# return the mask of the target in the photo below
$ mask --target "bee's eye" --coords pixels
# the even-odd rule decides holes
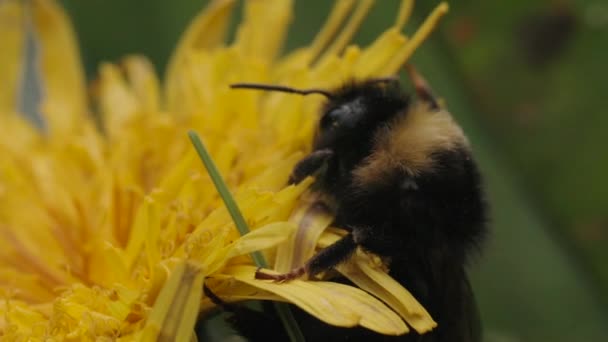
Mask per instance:
[[[321,128],[338,127],[345,118],[347,114],[345,109],[342,105],[342,107],[333,108],[326,112],[321,121]]]

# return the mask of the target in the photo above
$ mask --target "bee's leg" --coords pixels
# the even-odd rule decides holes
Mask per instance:
[[[313,173],[321,167],[323,163],[327,161],[334,154],[332,150],[328,149],[315,150],[303,159],[298,162],[294,168],[289,178],[289,184],[296,184],[300,182],[305,178]]]
[[[321,272],[329,269],[339,264],[349,257],[356,249],[357,245],[353,239],[353,235],[350,233],[338,241],[322,250],[310,259],[302,266],[295,269],[288,273],[282,274],[268,274],[258,270],[255,275],[256,279],[268,279],[281,282],[296,279],[306,274],[309,276],[313,276]]]
[[[403,67],[407,70],[408,75],[414,86],[417,95],[423,100],[429,103],[432,109],[439,109],[440,107],[438,102],[431,88],[425,78],[417,72],[415,68],[411,64],[407,64]]]

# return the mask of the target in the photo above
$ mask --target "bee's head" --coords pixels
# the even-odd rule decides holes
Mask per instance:
[[[333,92],[322,113],[314,143],[314,149],[348,150],[356,145],[370,141],[377,128],[387,123],[390,119],[403,112],[409,101],[402,91],[396,79],[390,79],[374,79],[359,83],[351,83]]]

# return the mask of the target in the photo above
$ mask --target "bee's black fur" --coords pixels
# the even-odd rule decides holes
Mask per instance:
[[[381,187],[363,191],[357,188],[349,189],[340,202],[336,225],[351,228],[359,245],[370,252],[391,258],[390,274],[416,297],[438,323],[438,328],[419,339],[413,335],[403,335],[402,341],[476,341],[473,337],[478,335],[475,309],[465,270],[466,261],[470,253],[476,249],[484,235],[485,207],[481,196],[478,171],[466,151],[444,151],[436,153],[438,168],[436,172],[412,177],[401,173]],[[404,187],[399,185],[404,183],[409,183]]]
[[[313,152],[295,167],[290,182],[296,183],[326,164],[326,168],[317,180],[321,188],[335,199],[337,206],[335,225],[351,231],[345,237],[317,254],[303,268],[310,276],[329,269],[351,256],[357,246],[390,260],[390,274],[415,296],[438,323],[438,327],[425,335],[413,333],[396,337],[385,336],[360,328],[351,329],[332,327],[298,310],[296,315],[304,333],[310,340],[325,339],[374,341],[383,340],[438,342],[461,342],[478,341],[480,337],[475,305],[465,268],[470,255],[479,247],[485,234],[486,210],[480,176],[465,138],[454,122],[448,121],[445,139],[426,140],[425,136],[408,141],[415,145],[419,138],[426,145],[410,164],[408,154],[394,153],[400,149],[415,149],[419,146],[402,146],[397,142],[380,143],[381,138],[398,130],[419,129],[405,126],[409,115],[429,116],[438,115],[449,116],[424,88],[427,84],[417,83],[418,99],[414,101],[402,90],[398,82],[370,80],[350,83],[332,92],[324,109],[313,145]],[[301,274],[301,269],[276,279],[289,280]],[[382,153],[390,156],[374,163],[370,160]],[[422,120],[414,121],[416,125],[433,124]],[[431,134],[443,134],[441,130]],[[359,173],[367,176],[358,178]]]

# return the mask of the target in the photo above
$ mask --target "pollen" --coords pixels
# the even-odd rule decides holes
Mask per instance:
[[[121,62],[100,64],[97,78],[87,88],[73,29],[63,9],[54,0],[27,1],[0,1],[0,37],[4,51],[0,56],[0,285],[0,338],[16,341],[24,338],[91,341],[105,338],[122,340],[191,339],[199,312],[203,317],[216,307],[201,291],[203,282],[226,302],[256,299],[290,302],[330,324],[347,327],[359,325],[389,335],[428,331],[436,325],[423,307],[402,287],[389,277],[375,259],[363,253],[340,269],[358,286],[349,286],[328,281],[297,280],[283,285],[255,279],[251,252],[261,251],[278,272],[291,267],[340,237],[343,231],[330,225],[331,213],[309,210],[310,178],[296,186],[285,186],[293,166],[310,148],[320,99],[231,90],[229,85],[238,82],[260,82],[305,87],[333,87],[351,78],[378,77],[396,73],[438,23],[448,6],[442,2],[411,38],[402,32],[414,2],[403,0],[394,24],[366,48],[350,44],[375,1],[337,1],[327,20],[311,44],[286,54],[281,50],[294,15],[292,0],[247,1],[234,42],[225,41],[235,0],[214,0],[196,17],[179,40],[162,84],[151,63],[143,56],[126,56]],[[191,129],[202,137],[249,227],[250,233],[241,236],[186,136]],[[18,103],[23,95],[20,82],[24,72],[35,72],[43,91],[37,104],[45,129],[35,126]],[[37,66],[27,71],[28,33],[34,39]]]

